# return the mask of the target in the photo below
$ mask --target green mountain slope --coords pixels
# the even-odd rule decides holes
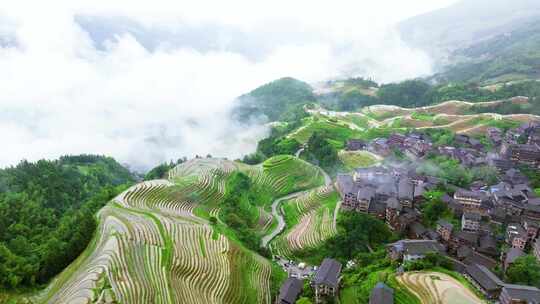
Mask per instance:
[[[316,100],[312,92],[313,89],[306,83],[292,78],[282,78],[259,87],[247,94],[243,95],[238,98],[237,105],[232,115],[240,121],[246,121],[253,117],[265,116],[269,121],[276,121],[282,119],[284,114],[293,107],[313,102]]]
[[[78,156],[66,156],[54,161],[41,160],[35,163],[24,161],[14,167],[0,170],[0,254],[0,288],[26,288],[35,287],[47,282],[78,256],[88,244],[96,228],[94,215],[102,206],[122,189],[123,185],[133,183],[131,173],[111,158],[91,155],[82,155]]]
[[[439,81],[444,81],[492,82],[501,82],[534,78],[532,79],[540,78],[540,20],[534,20],[512,31],[475,44],[467,48],[456,51],[452,56],[457,59],[459,63],[446,68],[445,71],[433,77]]]

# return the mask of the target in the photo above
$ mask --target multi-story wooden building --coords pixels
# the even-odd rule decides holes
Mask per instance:
[[[440,235],[442,240],[449,242],[451,239],[452,232],[453,228],[453,225],[450,223],[442,219],[437,222],[437,231]]]
[[[311,283],[311,284],[314,289],[316,302],[319,303],[321,302],[324,296],[336,296],[338,292],[339,286],[340,275],[342,266],[338,261],[329,258],[325,258],[318,269]]]
[[[468,231],[475,232],[479,230],[480,226],[481,217],[479,214],[475,213],[468,212],[464,212],[462,216],[461,227],[463,231]]]
[[[483,198],[484,199],[485,195],[480,192],[470,191],[462,189],[458,189],[454,194],[454,200],[458,203],[462,205],[464,211],[474,212],[479,213],[482,203]]]
[[[506,242],[510,245],[515,248],[520,248],[518,249],[524,250],[528,240],[529,239],[526,231],[520,224],[516,223],[513,223],[508,225],[506,233]]]

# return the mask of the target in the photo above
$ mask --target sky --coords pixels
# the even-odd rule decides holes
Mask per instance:
[[[236,97],[277,78],[288,76],[311,82],[350,76],[371,77],[380,82],[390,82],[429,74],[432,70],[432,61],[423,51],[409,47],[402,42],[393,25],[401,20],[453,4],[453,0],[306,1],[248,1],[244,0],[212,1],[119,1],[8,1],[0,6],[0,127],[3,146],[0,150],[0,167],[13,165],[22,160],[53,159],[66,154],[92,153],[112,156],[133,170],[144,171],[162,162],[186,156],[203,155],[237,158],[255,150],[257,141],[269,132],[263,122],[245,126],[229,120],[229,113]]]

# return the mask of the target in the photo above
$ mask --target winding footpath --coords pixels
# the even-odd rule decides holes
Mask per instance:
[[[280,198],[276,200],[272,203],[272,216],[278,220],[278,226],[270,233],[262,238],[261,243],[261,247],[267,247],[269,242],[280,233],[284,230],[285,226],[285,221],[282,214],[278,209],[279,205],[282,201],[291,199],[301,195],[306,191],[299,191],[301,192],[296,192]]]
[[[261,241],[261,247],[266,248],[271,240],[281,233],[285,228],[286,224],[282,214],[280,210],[278,209],[282,201],[289,200],[297,197],[307,192],[305,191],[301,191],[293,193],[275,200],[272,204],[272,213],[273,217],[277,219],[278,225],[272,232],[264,236]],[[332,185],[332,180],[330,176],[321,168],[319,168],[324,177],[326,187]],[[338,208],[337,206],[334,215],[334,224],[335,226],[336,217]],[[302,148],[295,153],[298,155],[305,149]]]

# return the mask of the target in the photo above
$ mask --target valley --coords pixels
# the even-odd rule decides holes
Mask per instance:
[[[271,33],[259,29],[255,36],[265,36],[264,52],[243,50],[243,46],[230,46],[226,32],[214,31],[208,41],[196,35],[199,45],[186,51],[198,65],[212,55],[211,70],[185,71],[187,77],[166,82],[161,76],[150,81],[111,83],[119,100],[136,100],[150,113],[140,125],[132,103],[124,104],[129,130],[118,128],[108,136],[134,161],[121,164],[111,157],[91,154],[71,155],[20,163],[0,170],[0,303],[12,304],[166,304],[170,303],[195,304],[415,304],[540,303],[540,86],[538,58],[540,6],[532,0],[523,0],[507,17],[494,18],[507,10],[505,0],[495,0],[491,8],[482,0],[456,3],[400,23],[398,45],[403,58],[383,75],[406,75],[412,68],[431,72],[392,82],[383,81],[374,61],[356,55],[357,49],[370,49],[351,42],[353,62],[350,67],[333,57],[349,47],[328,47],[336,71],[359,69],[363,73],[344,74],[328,70],[322,54],[309,54],[321,60],[321,71],[299,73],[314,83],[290,77],[289,64],[279,65],[282,54],[266,51],[274,42]],[[140,56],[159,59],[141,66],[152,66],[185,53],[171,44],[139,49]],[[96,58],[114,50],[122,58],[134,52],[127,47],[140,42],[135,39],[116,51],[116,39],[104,40]],[[38,112],[28,111],[32,121],[26,128],[46,136]],[[218,71],[235,77],[234,67],[242,65],[238,88],[230,84]],[[98,141],[87,143],[90,151],[119,151]],[[180,36],[168,31],[157,33],[183,41],[188,29],[177,29]],[[142,170],[130,166],[143,160],[155,167]],[[101,132],[101,126],[81,124],[86,128]],[[315,35],[297,46],[322,39]],[[98,114],[108,119],[110,113],[100,108]],[[162,102],[154,113],[153,97]],[[69,101],[80,84],[68,90]],[[28,150],[57,148],[36,145]],[[467,11],[481,5],[486,11]],[[189,111],[192,102],[203,107]],[[200,81],[182,88],[192,78]],[[271,58],[271,69],[262,63]],[[110,37],[124,37],[121,30]],[[231,56],[233,64],[221,64]],[[6,117],[18,111],[6,109]],[[46,134],[62,139],[65,134]],[[152,32],[141,25],[137,29]]]

